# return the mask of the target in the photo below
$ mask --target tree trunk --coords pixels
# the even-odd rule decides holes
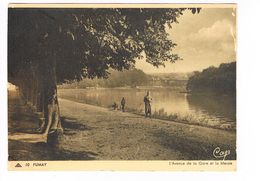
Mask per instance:
[[[55,60],[53,61],[47,61],[44,66],[44,70],[45,74],[43,74],[44,76],[43,87],[44,93],[43,98],[44,106],[43,106],[45,114],[45,128],[43,133],[47,136],[51,133],[55,133],[60,134],[64,131],[63,130],[61,126],[60,113],[58,101],[57,92],[57,88],[56,69],[56,65]]]
[[[36,112],[40,119],[38,131],[41,132],[43,132],[44,131],[45,123],[44,111],[43,106],[44,108],[43,101],[43,90],[44,92],[43,87],[43,81],[40,79],[42,78],[40,74],[40,72],[39,72],[35,74],[35,87],[36,85],[35,94],[35,106]]]

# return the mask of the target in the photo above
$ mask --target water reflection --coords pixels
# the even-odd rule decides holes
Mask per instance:
[[[236,100],[235,96],[222,95],[204,94],[191,94],[187,95],[187,100],[189,104],[191,110],[193,110],[197,113],[198,112],[202,112],[206,113],[210,115],[213,115],[218,118],[229,119],[229,121],[236,121]]]

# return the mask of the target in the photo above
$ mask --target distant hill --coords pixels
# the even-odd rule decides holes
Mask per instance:
[[[156,73],[152,74],[148,74],[153,78],[163,79],[167,80],[165,79],[178,80],[188,80],[189,76],[193,75],[191,74],[193,73]]]
[[[187,81],[191,73],[162,73],[150,74],[146,74],[141,70],[134,68],[130,70],[118,71],[114,70],[110,70],[110,73],[109,78],[105,79],[89,79],[87,78],[82,80],[78,82],[77,81],[63,84],[58,86],[60,87],[58,88],[79,88],[100,87],[105,87],[109,88],[120,87],[124,87],[129,86],[127,87],[148,86],[155,86],[172,87],[181,90],[185,90]]]
[[[149,85],[150,77],[141,70],[134,68],[130,70],[121,71],[111,70],[110,69],[110,74],[108,78],[106,79],[96,79],[98,78],[90,79],[86,78],[78,82],[73,82],[64,84],[59,86],[59,88],[79,88],[98,87],[105,87],[109,88],[118,87],[123,87],[128,86],[133,87],[145,85]]]

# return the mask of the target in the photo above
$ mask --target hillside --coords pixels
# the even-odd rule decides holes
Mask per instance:
[[[79,82],[75,81],[64,83],[66,84],[59,85],[59,88],[79,88],[100,87],[112,88],[117,87],[125,87],[150,86],[154,86],[175,87],[179,87],[179,88],[184,90],[189,76],[191,75],[187,73],[167,73],[147,74],[142,71],[143,70],[133,68],[133,69],[121,71],[110,70],[110,73],[108,78],[107,79],[101,78],[103,79],[89,79],[87,78],[80,81]]]
[[[224,63],[222,64],[218,67],[213,67],[213,66],[203,70],[202,72],[194,72],[194,75],[189,78],[187,85],[187,90],[193,92],[204,92],[208,91],[212,92],[221,93],[235,94],[236,92],[236,62],[231,62],[233,63]]]

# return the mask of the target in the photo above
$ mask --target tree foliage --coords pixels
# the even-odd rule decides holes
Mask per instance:
[[[164,65],[165,61],[175,62],[180,57],[172,51],[176,44],[169,39],[165,29],[166,25],[171,26],[172,23],[177,23],[177,19],[183,12],[185,8],[165,9],[152,9],[136,8],[132,9],[122,8],[111,8],[105,9],[101,8],[75,9],[21,9],[9,9],[9,16],[8,25],[9,31],[8,52],[8,57],[9,78],[22,74],[29,68],[34,69],[39,73],[48,64],[55,66],[57,78],[57,82],[63,82],[67,80],[80,80],[85,77],[107,77],[109,67],[118,70],[128,69],[134,65],[136,59],[141,58],[144,52],[146,56],[146,61],[155,66]],[[191,9],[194,14],[200,9]],[[42,72],[43,75],[49,72]]]
[[[225,63],[221,64],[218,68],[214,67],[213,66],[203,70],[202,72],[194,72],[194,75],[189,78],[187,85],[187,90],[189,90],[193,92],[200,92],[211,91],[219,93],[230,93],[235,94],[236,90],[236,62],[231,62],[233,63]]]
[[[52,9],[38,8],[36,9],[10,8],[8,14],[8,81],[18,86],[21,93],[27,102],[34,106],[37,111],[43,113],[45,122],[41,126],[40,130],[47,136],[51,130],[61,130],[61,125],[57,91],[57,83],[61,83],[70,80],[80,80],[86,77],[90,78],[99,77],[108,77],[108,71],[110,68],[121,71],[125,69],[129,69],[134,66],[136,59],[141,58],[145,53],[147,62],[155,66],[164,65],[165,60],[173,62],[179,59],[178,55],[174,54],[172,49],[177,45],[169,39],[165,28],[166,24],[170,25],[175,22],[185,9],[150,9],[136,8],[132,9],[122,8],[109,8],[63,9]],[[197,11],[197,9],[192,9],[193,13]]]

